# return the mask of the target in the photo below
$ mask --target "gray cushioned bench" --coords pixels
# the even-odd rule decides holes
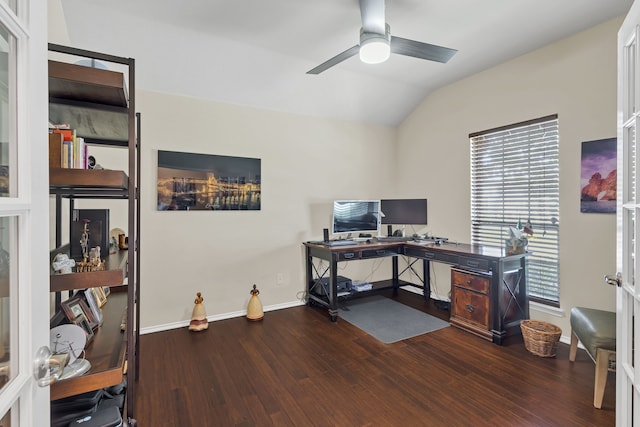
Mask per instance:
[[[580,307],[571,308],[570,321],[572,331],[569,361],[574,362],[576,356],[578,341],[582,343],[588,354],[595,363],[594,404],[595,408],[601,408],[606,384],[608,371],[615,371],[616,349],[616,313],[602,310]]]

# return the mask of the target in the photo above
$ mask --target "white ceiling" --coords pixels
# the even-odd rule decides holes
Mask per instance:
[[[61,0],[71,45],[136,59],[136,80],[138,88],[272,110],[391,126],[398,126],[428,94],[436,89],[627,12],[633,0],[386,0],[386,19],[393,35],[457,49],[458,53],[446,64],[395,55],[383,64],[365,65],[355,56],[317,76],[304,74],[310,69],[357,43],[361,24],[358,0],[109,0]]]

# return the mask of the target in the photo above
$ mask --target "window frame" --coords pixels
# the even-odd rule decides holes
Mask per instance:
[[[527,287],[530,301],[556,307],[560,307],[559,256],[560,252],[559,139],[558,114],[547,116],[469,134],[470,147],[471,215],[471,244],[477,244],[504,247],[504,243],[510,234],[510,227],[517,227],[530,221],[535,234],[528,239],[528,261]]]

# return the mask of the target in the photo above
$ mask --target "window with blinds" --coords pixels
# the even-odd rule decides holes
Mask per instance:
[[[530,224],[534,232],[528,242],[528,287],[531,300],[559,307],[559,162],[558,153],[559,139],[557,114],[537,119],[469,135],[471,144],[471,243],[505,247],[505,239],[510,237],[509,227],[516,227],[520,224]]]

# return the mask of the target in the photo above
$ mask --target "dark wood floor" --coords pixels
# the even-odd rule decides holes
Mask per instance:
[[[204,332],[189,332],[186,328],[144,335],[140,339],[141,357],[135,416],[140,426],[529,426],[613,426],[615,419],[615,374],[610,374],[601,411],[593,407],[594,364],[581,349],[575,363],[568,362],[568,346],[561,343],[557,358],[540,358],[525,351],[520,337],[508,339],[506,345],[498,346],[452,327],[393,344],[384,344],[341,319],[331,324],[325,309],[299,307],[266,313],[263,322],[249,322],[244,317],[214,322]],[[415,294],[401,291],[398,300],[444,318],[449,314],[432,306]]]

